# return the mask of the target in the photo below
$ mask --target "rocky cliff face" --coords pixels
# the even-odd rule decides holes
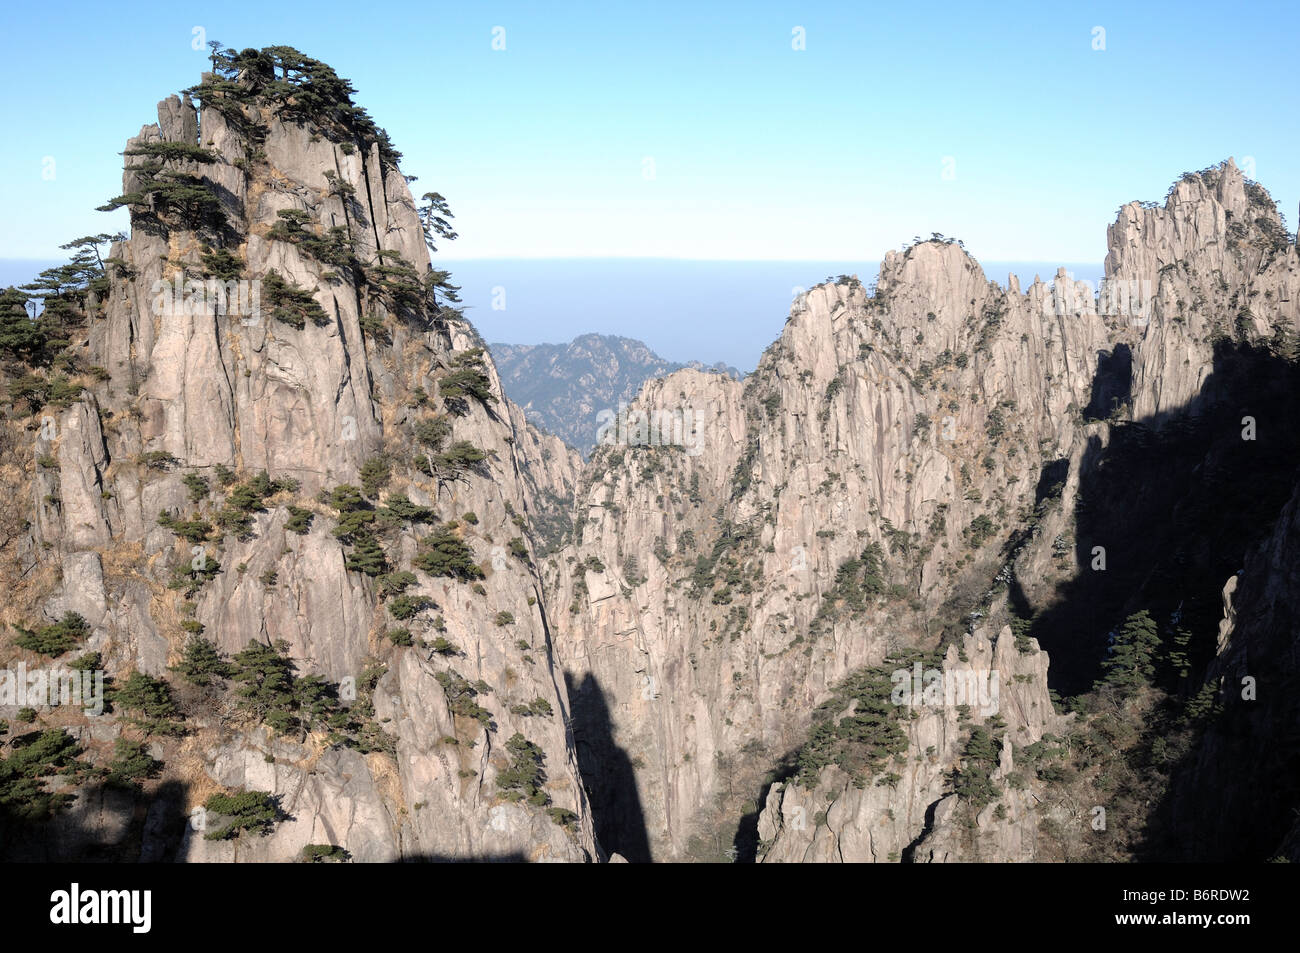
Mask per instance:
[[[662,859],[735,856],[748,850],[770,860],[1027,859],[1042,857],[1036,828],[1087,827],[1090,818],[1016,767],[1014,753],[1068,730],[1047,699],[1047,662],[1036,643],[997,622],[1045,618],[1067,669],[1086,671],[1105,655],[1105,634],[1124,617],[1085,607],[1090,641],[1052,618],[1081,595],[1080,579],[1105,590],[1105,604],[1128,609],[1142,588],[1138,555],[1115,528],[1087,516],[1115,426],[1189,418],[1216,401],[1214,348],[1224,337],[1274,346],[1294,332],[1296,253],[1270,200],[1229,163],[1179,181],[1163,208],[1127,205],[1110,233],[1107,280],[1100,296],[1060,274],[1050,283],[998,286],[954,241],[929,241],[887,256],[872,295],[855,282],[818,286],[797,303],[783,334],[744,385],[683,372],[646,385],[625,428],[594,454],[578,493],[579,539],[567,561],[553,563],[561,660],[589,692],[574,699],[577,711],[596,693],[616,739],[591,761],[623,758],[633,767],[592,800],[603,839],[619,850],[620,831],[601,821],[605,801],[638,804],[646,854]],[[877,789],[833,766],[766,787],[765,804],[747,800],[807,758],[810,715],[846,676],[866,665],[895,670],[904,651],[948,647],[936,669],[951,676],[977,659],[1020,692],[998,714],[999,753],[992,774],[1002,800],[962,805],[951,785],[968,761],[961,731],[982,720],[923,707],[906,728],[907,745],[885,768],[891,783]],[[694,420],[685,440],[656,439],[656,418]],[[1105,576],[1108,547],[1122,572]],[[1142,477],[1158,496],[1161,479],[1150,470]]]
[[[936,642],[945,621],[961,627],[1004,562],[998,547],[1034,506],[1044,465],[1081,454],[1089,429],[1080,412],[1088,402],[1098,354],[1126,331],[1105,320],[1055,313],[1050,301],[1069,279],[1020,290],[993,285],[956,243],[926,243],[886,258],[874,297],[857,285],[822,285],[810,291],[746,385],[681,373],[646,387],[636,406],[649,414],[685,415],[698,424],[691,440],[657,447],[633,437],[594,456],[580,498],[585,519],[573,564],[560,568],[555,590],[571,610],[556,622],[565,667],[582,669],[628,710],[626,730],[615,715],[616,734],[632,757],[645,765],[637,777],[652,842],[664,857],[683,857],[708,823],[699,814],[727,784],[726,769],[745,750],[766,752],[771,763],[800,743],[810,712],[848,672],[908,646]],[[841,567],[873,545],[880,554],[882,590],[858,605],[839,585]],[[630,573],[622,568],[628,555],[650,552]],[[593,556],[607,569],[589,570]]]
[[[1196,402],[1214,365],[1207,347],[1217,338],[1236,336],[1268,339],[1293,332],[1298,278],[1294,266],[1294,241],[1289,241],[1276,206],[1261,185],[1247,182],[1231,160],[1221,166],[1185,176],[1173,185],[1163,207],[1135,202],[1124,206],[1108,232],[1107,278],[1124,287],[1150,283],[1151,321],[1134,356],[1133,414],[1136,419],[1147,419],[1177,411],[1196,412]]]
[[[79,303],[70,346],[51,361],[5,364],[12,400],[0,438],[0,572],[10,587],[4,665],[55,660],[102,668],[118,689],[105,715],[2,701],[8,765],[43,766],[35,789],[0,771],[0,818],[12,857],[283,861],[337,848],[355,859],[930,861],[1295,855],[1292,719],[1292,610],[1298,380],[1294,367],[1300,259],[1269,197],[1229,162],[1178,181],[1163,206],[1128,204],[1111,230],[1103,295],[1061,273],[1026,287],[992,282],[956,240],[934,239],[888,255],[872,289],[853,279],[819,285],[797,301],[783,332],[746,380],[689,368],[647,381],[630,407],[603,426],[590,460],[527,425],[472,327],[451,307],[426,251],[445,209],[433,194],[417,207],[391,145],[329,69],[284,47],[238,54],[185,98],[173,97],[127,146],[123,196],[133,227]],[[238,795],[261,792],[276,808],[265,836],[205,837],[239,811]]]
[[[429,294],[429,257],[416,204],[383,136],[339,121],[339,103],[310,114],[311,80],[279,94],[254,63],[227,80],[209,75],[198,91],[202,109],[175,96],[159,104],[158,121],[127,142],[124,193],[132,210],[132,235],[112,249],[111,287],[81,346],[85,363],[104,370],[65,410],[47,410],[35,454],[58,461],[32,479],[32,545],[41,571],[22,601],[54,620],[76,610],[92,627],[86,643],[120,684],[129,670],[166,677],[196,631],[230,657],[252,642],[283,646],[300,676],[318,675],[363,722],[364,745],[338,743],[319,730],[279,732],[226,700],[192,707],[183,738],[152,740],[176,814],[187,815],[216,790],[269,792],[286,817],[268,837],[210,840],[188,825],[179,844],[144,836],[143,853],[187,860],[291,860],[309,844],[340,846],[358,860],[512,857],[572,861],[598,857],[568,724],[569,704],[553,651],[528,522],[543,499],[569,493],[574,461],[559,442],[530,431],[508,401],[473,329]],[[126,719],[107,715],[76,733],[95,755],[128,730]],[[431,528],[450,538],[469,568],[453,574],[428,558]],[[158,182],[191,187],[201,211],[182,215]],[[522,757],[542,770],[512,787],[497,783]],[[217,308],[202,293],[214,274],[232,290]],[[339,506],[339,486],[362,487],[375,483]],[[183,540],[173,521],[205,521]],[[71,820],[101,834],[99,821],[74,814]],[[517,732],[533,749],[507,746]],[[359,532],[333,532],[350,517]]]
[[[910,709],[917,716],[906,722],[906,754],[880,784],[858,784],[837,766],[824,769],[811,790],[789,782],[772,783],[757,824],[762,862],[925,862],[1036,859],[1035,836],[1042,811],[1036,794],[1027,785],[1015,787],[1017,765],[1011,744],[1003,745],[995,764],[987,765],[989,783],[1006,791],[996,805],[976,796],[963,798],[951,790],[950,771],[975,756],[967,751],[969,727],[992,725],[1000,718],[1016,747],[1027,748],[1068,729],[1068,720],[1056,714],[1047,690],[1047,656],[1032,645],[1027,653],[1018,650],[1008,627],[992,642],[982,628],[948,649],[937,672],[954,685],[977,687],[973,693],[925,699],[923,686]]]

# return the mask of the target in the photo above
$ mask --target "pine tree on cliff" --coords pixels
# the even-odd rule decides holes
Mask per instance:
[[[16,288],[10,287],[0,290],[0,353],[32,364],[45,347],[46,337],[44,330],[29,314],[26,308],[29,296]]]
[[[348,570],[361,572],[370,576],[378,576],[387,571],[388,567],[385,551],[375,538],[368,534],[356,536],[354,549],[346,558],[345,566]]]
[[[1114,641],[1109,655],[1102,664],[1104,674],[1103,683],[1119,689],[1134,690],[1151,683],[1155,675],[1155,661],[1160,642],[1157,624],[1146,609],[1131,615],[1126,621]]]

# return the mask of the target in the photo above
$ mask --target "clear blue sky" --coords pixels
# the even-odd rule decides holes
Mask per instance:
[[[878,260],[885,250],[931,230],[959,236],[981,260],[1100,261],[1106,226],[1124,200],[1162,198],[1173,178],[1229,156],[1250,157],[1294,229],[1300,188],[1300,138],[1295,67],[1300,5],[1293,3],[1056,4],[822,3],[631,4],[234,2],[97,3],[5,3],[0,18],[1,116],[8,140],[0,160],[0,258],[52,258],[63,240],[126,223],[92,209],[120,190],[120,155],[125,139],[154,118],[155,101],[198,80],[206,55],[191,48],[193,27],[231,47],[288,44],[329,63],[355,83],[364,104],[405,154],[404,171],[449,197],[461,236],[448,258],[659,256],[711,259]],[[805,29],[806,50],[792,50],[793,28]],[[1105,28],[1105,51],[1092,49],[1096,26]],[[497,26],[505,28],[505,50],[491,48]],[[54,158],[54,179],[41,177],[46,156]],[[943,178],[945,156],[956,176]]]

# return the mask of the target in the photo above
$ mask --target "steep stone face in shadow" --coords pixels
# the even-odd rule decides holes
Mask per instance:
[[[1168,812],[1174,845],[1167,855],[1176,860],[1216,861],[1256,861],[1278,857],[1300,861],[1300,824],[1295,811],[1300,802],[1300,747],[1293,730],[1299,714],[1294,688],[1297,680],[1297,543],[1300,530],[1298,488],[1286,502],[1271,532],[1243,560],[1242,569],[1226,578],[1222,591],[1223,617],[1206,678],[1224,712],[1208,724],[1202,740],[1177,768],[1173,789],[1162,809]]]
[[[591,806],[597,838],[603,849],[627,862],[637,863],[650,862],[652,858],[636,781],[636,766],[614,738],[605,694],[593,676],[589,675],[579,684],[566,673],[566,680],[572,705],[579,764],[589,795],[594,799]]]

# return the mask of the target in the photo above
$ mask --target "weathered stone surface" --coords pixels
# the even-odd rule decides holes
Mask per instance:
[[[969,722],[983,725],[996,713],[1007,723],[1007,738],[1022,747],[1067,729],[1068,719],[1055,714],[1047,690],[1047,658],[1035,645],[1024,655],[1015,648],[1009,627],[991,642],[982,630],[966,638],[960,651],[951,645],[944,661],[943,676],[965,686],[971,676],[997,672],[996,710],[971,706],[968,723],[956,704],[920,704],[915,709],[919,716],[905,726],[909,747],[903,764],[891,763],[890,770],[899,776],[895,784],[856,786],[838,769],[827,769],[815,790],[805,790],[793,784],[773,785],[758,823],[760,842],[769,845],[762,856],[763,862],[896,862],[906,857],[914,861],[971,860],[992,861],[1033,860],[1037,815],[1032,808],[1037,797],[1031,788],[1007,789],[1005,780],[1015,769],[1011,745],[1003,745],[1001,761],[991,777],[1002,789],[1004,816],[996,819],[992,805],[971,815],[971,808],[947,792],[950,771],[961,762]]]
[[[64,557],[62,567],[62,592],[47,603],[46,612],[51,619],[59,619],[67,612],[77,612],[93,626],[100,624],[107,610],[102,564],[98,553],[91,551],[70,553]]]
[[[212,232],[152,221],[112,251],[131,270],[115,272],[102,318],[90,323],[87,363],[105,368],[108,377],[58,415],[38,438],[37,454],[53,454],[59,465],[33,480],[33,540],[63,579],[41,605],[48,619],[75,610],[97,627],[90,643],[115,678],[132,668],[169,678],[194,622],[228,655],[254,642],[285,642],[298,672],[353,686],[371,665],[388,667],[373,704],[397,755],[332,747],[321,731],[289,743],[254,725],[232,705],[195,701],[194,736],[163,745],[168,806],[150,814],[142,855],[193,860],[295,860],[307,844],[336,844],[361,862],[425,856],[582,860],[599,858],[570,732],[566,688],[554,664],[530,520],[571,493],[578,461],[559,441],[536,434],[504,399],[489,358],[485,366],[494,399],[455,408],[429,402],[455,354],[480,345],[474,330],[455,314],[394,316],[392,302],[359,279],[363,271],[323,264],[298,245],[268,236],[282,209],[305,211],[321,235],[337,224],[361,267],[374,268],[381,250],[398,254],[420,274],[430,267],[421,226],[405,177],[373,145],[352,150],[311,124],[268,117],[259,155],[221,113],[172,98],[159,104],[159,122],[128,142],[195,142],[219,156],[215,163],[168,160],[212,185],[231,227],[220,243],[242,261],[242,280],[260,281],[272,272],[311,293],[326,319],[297,328],[275,318],[266,299],[259,314],[175,303],[176,278],[203,276]],[[397,492],[453,521],[486,575],[480,587],[423,573],[409,591],[429,604],[406,622],[417,644],[396,647],[385,633],[397,627],[369,576],[346,568],[349,547],[332,534],[336,512],[315,497],[343,483],[359,485],[361,465],[382,452],[392,461],[392,481],[374,504]],[[289,816],[270,836],[218,844],[189,831],[181,844],[175,823],[217,790],[268,790]],[[246,480],[260,473],[295,484],[252,510],[249,528],[193,544],[158,524],[159,515],[216,522],[226,491],[216,480],[220,466]],[[475,470],[437,480],[415,465],[414,424],[438,413],[454,433],[489,455]],[[572,812],[566,825],[539,806],[508,802],[494,780],[509,765],[504,743],[518,731],[543,751],[548,807]],[[493,727],[449,713],[438,674],[451,670],[483,686],[479,699]],[[383,530],[390,568],[408,570],[429,525],[409,524]],[[219,561],[218,573],[187,600],[170,582],[199,559]],[[286,528],[290,504],[312,510],[314,523],[304,535]],[[439,656],[421,645],[444,633],[459,653]],[[126,158],[126,190],[141,186],[138,157]],[[186,474],[206,479],[208,490],[192,497]]]

